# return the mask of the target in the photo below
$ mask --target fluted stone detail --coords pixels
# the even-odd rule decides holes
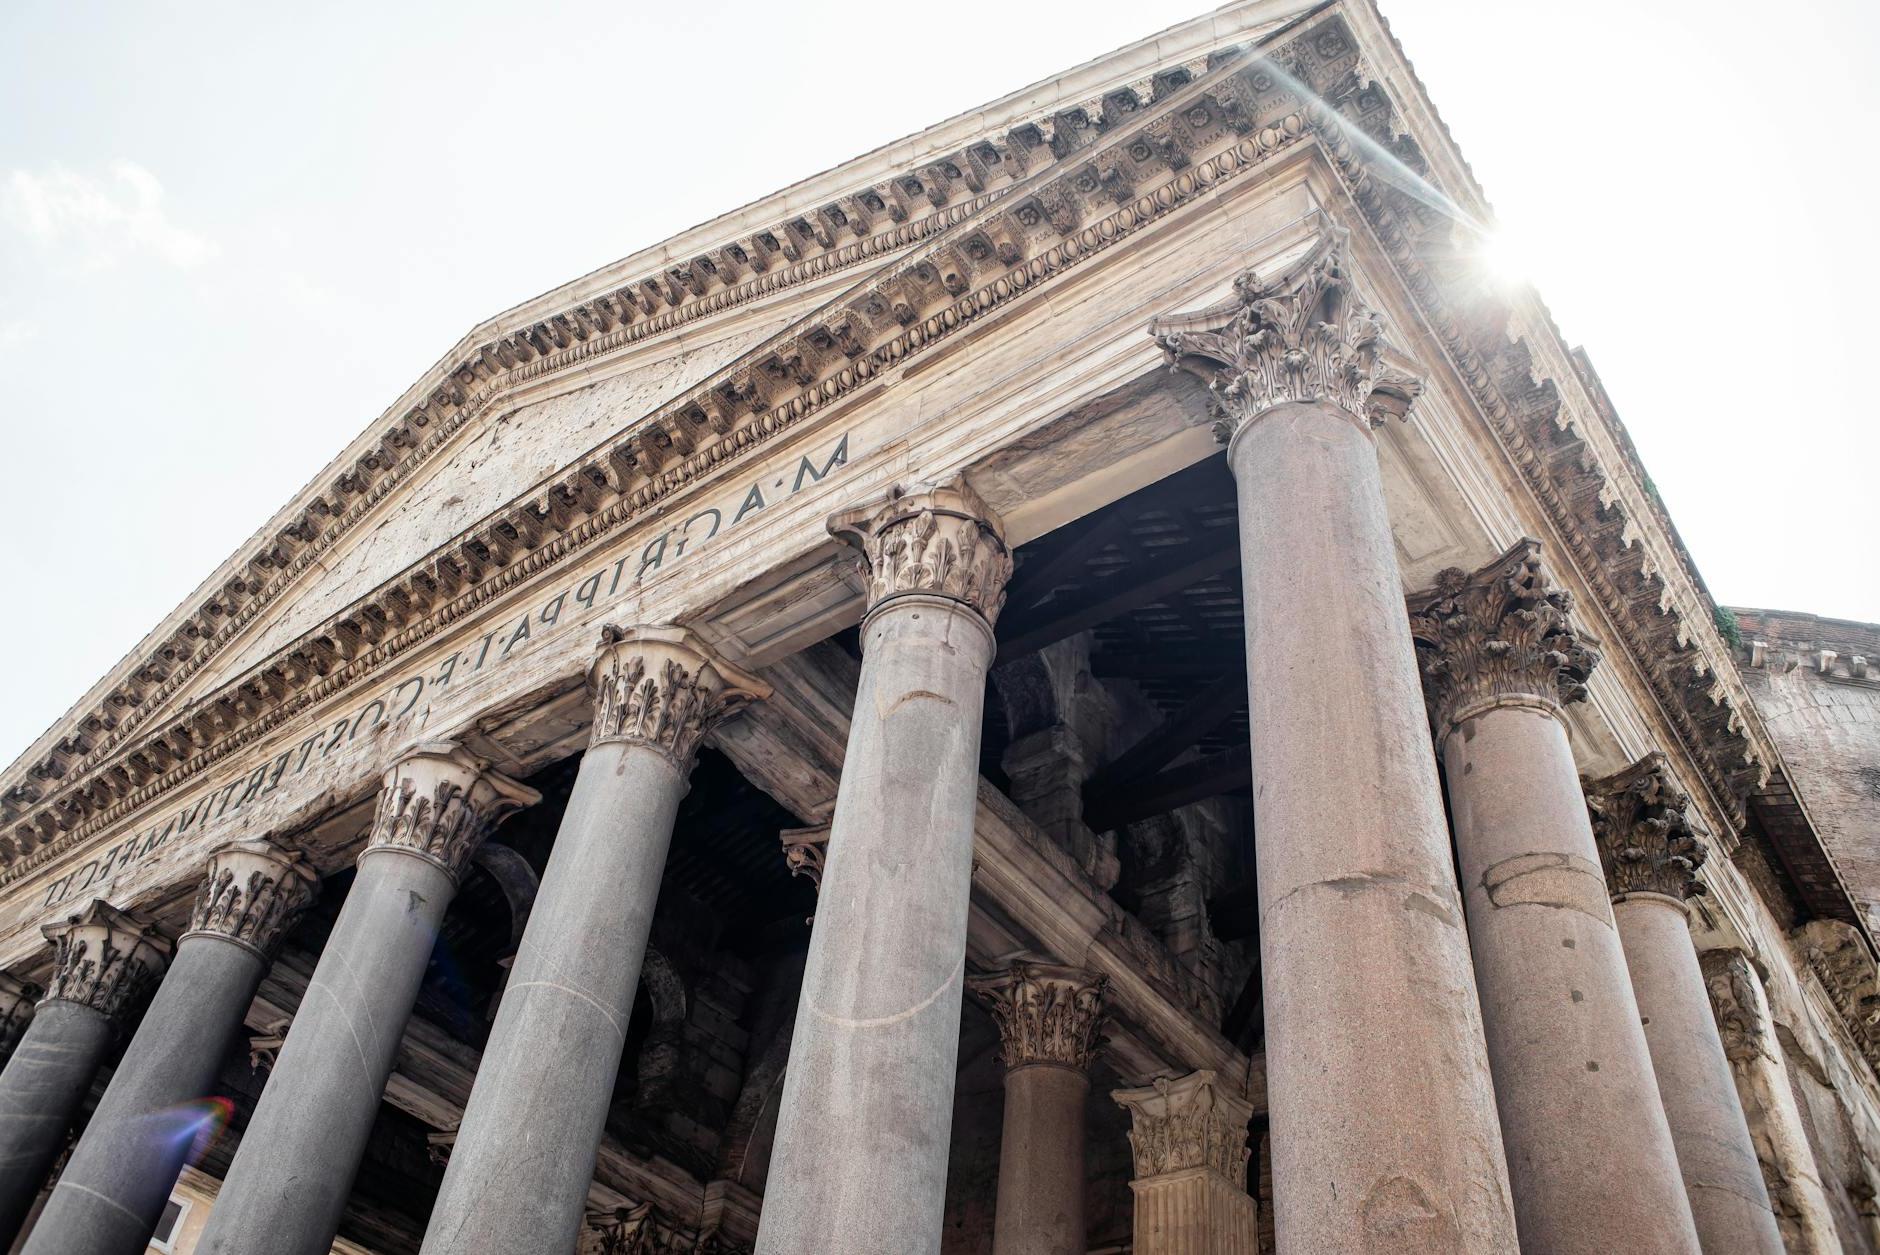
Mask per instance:
[[[1102,1002],[1108,979],[1081,969],[1020,960],[995,973],[969,978],[967,987],[987,1007],[1001,1031],[1001,1059],[1008,1070],[1039,1064],[1055,1065],[1085,1072],[1094,1060],[1103,1017]]]
[[[115,1020],[144,1001],[166,969],[173,947],[154,928],[96,898],[62,924],[44,926],[42,933],[55,947],[55,969],[41,1002],[66,1001],[88,1006]]]
[[[1656,750],[1630,766],[1605,778],[1582,780],[1592,825],[1609,890],[1615,901],[1634,893],[1655,893],[1681,900],[1707,893],[1696,874],[1708,855],[1707,847],[1691,827],[1685,813],[1690,799],[1673,782],[1665,756]]]
[[[1002,608],[1014,564],[999,520],[964,481],[947,485],[895,490],[883,501],[834,514],[827,523],[831,533],[861,550],[860,572],[868,582],[868,606],[871,611],[899,595],[920,594],[951,599],[968,605],[991,624]]]
[[[490,769],[489,764],[450,741],[432,741],[418,744],[386,772],[366,854],[392,850],[422,857],[442,867],[454,880],[461,876],[476,848],[502,818],[541,799],[537,792]]]
[[[1553,586],[1542,561],[1540,542],[1525,537],[1489,564],[1471,573],[1453,567],[1438,574],[1434,587],[1409,598],[1410,623],[1426,697],[1438,742],[1465,719],[1498,705],[1539,703],[1551,709],[1585,699],[1587,679],[1598,660],[1598,652],[1582,641],[1571,625],[1572,595]]]
[[[318,893],[318,874],[304,856],[264,840],[234,842],[212,854],[193,906],[189,935],[215,935],[248,947],[265,959],[271,959],[284,935],[294,926]]]
[[[1234,280],[1234,299],[1193,313],[1156,319],[1150,328],[1173,368],[1190,371],[1208,384],[1220,436],[1230,438],[1245,424],[1283,403],[1330,403],[1368,429],[1405,414],[1421,391],[1421,384],[1388,341],[1380,315],[1359,299],[1345,262],[1346,240],[1343,230],[1328,229],[1296,261],[1269,275],[1251,269]]]
[[[0,1065],[10,1055],[24,1033],[32,1017],[34,1006],[44,992],[38,986],[21,980],[7,973],[0,972]]]
[[[604,627],[602,646],[589,672],[595,712],[590,745],[618,742],[639,745],[667,756],[682,772],[689,771],[700,742],[713,727],[745,702],[768,694],[768,686],[716,657],[691,632],[676,626]]]

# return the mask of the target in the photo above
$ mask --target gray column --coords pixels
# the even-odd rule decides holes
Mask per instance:
[[[789,1059],[757,1246],[760,1255],[922,1255],[939,1250],[958,1045],[982,713],[987,671],[995,650],[992,627],[1012,565],[998,523],[964,486],[926,490],[832,518],[830,528],[862,548],[869,580],[869,611],[862,624],[863,664]]]
[[[1550,584],[1535,540],[1524,540],[1477,572],[1444,571],[1434,588],[1410,597],[1410,615],[1435,733],[1443,756],[1474,962],[1522,1250],[1560,1255],[1604,1255],[1612,1251],[1698,1255],[1698,1241],[1574,764],[1562,705],[1580,699],[1597,656],[1578,640],[1569,622],[1570,598]]]
[[[55,966],[46,993],[0,1078],[0,1250],[16,1238],[63,1146],[69,1128],[123,1022],[138,1011],[164,970],[172,948],[153,928],[95,898],[64,923],[42,929],[55,948]]]
[[[206,1255],[325,1255],[330,1250],[442,920],[471,854],[493,826],[512,811],[540,800],[537,793],[488,769],[488,765],[450,742],[425,742],[387,771],[367,848],[358,860],[357,872],[196,1249]]]
[[[1685,819],[1688,799],[1677,789],[1663,756],[1655,752],[1615,775],[1585,782],[1586,797],[1644,1030],[1702,1249],[1707,1252],[1779,1252],[1782,1245],[1690,932],[1685,899],[1705,892],[1695,875],[1708,853]]]
[[[1258,1249],[1259,1220],[1256,1202],[1247,1191],[1249,1103],[1225,1089],[1214,1072],[1203,1070],[1178,1079],[1160,1079],[1145,1087],[1115,1091],[1112,1097],[1132,1115],[1130,1137],[1135,1175],[1130,1184],[1133,1197],[1132,1255],[1250,1255]],[[1359,1244],[1355,1242],[1324,1250],[1379,1252],[1448,1250],[1414,1243]]]
[[[423,1244],[425,1255],[479,1255],[487,1251],[574,1250],[631,1014],[675,818],[702,737],[737,703],[765,692],[763,685],[712,657],[691,634],[675,626],[608,630],[590,676],[596,706],[592,732],[461,1124]]]
[[[1372,427],[1406,411],[1419,388],[1391,366],[1379,319],[1360,302],[1342,262],[1340,236],[1329,233],[1273,277],[1246,273],[1223,306],[1158,321],[1152,328],[1175,364],[1209,381],[1238,487],[1276,1234],[1282,1251],[1406,1249],[1501,1253],[1516,1249],[1515,1227],[1470,955]]]
[[[1081,969],[1017,960],[1001,971],[969,980],[969,989],[987,1005],[1001,1032],[1001,1057],[1005,1067],[1003,1123],[992,1255],[1084,1255],[1087,1249],[1085,1203],[1085,1108],[1101,1017],[1105,979]]]
[[[34,1008],[43,993],[40,987],[0,971],[0,1068],[3,1068],[24,1035],[33,1015]]]
[[[189,931],[178,942],[172,962],[24,1248],[24,1255],[138,1255],[145,1249],[176,1180],[198,1143],[216,1128],[214,1110],[206,1101],[230,1044],[242,1023],[281,936],[295,923],[316,892],[317,874],[304,859],[261,840],[227,846],[212,855],[195,902]]]
[[[1756,961],[1740,950],[1718,949],[1702,953],[1700,961],[1723,1048],[1733,1072],[1747,1130],[1766,1184],[1788,1204],[1778,1211],[1775,1196],[1770,1201],[1781,1243],[1771,1247],[1761,1225],[1746,1237],[1745,1248],[1761,1255],[1831,1255],[1841,1249],[1830,1205],[1787,1073],[1784,1053]]]

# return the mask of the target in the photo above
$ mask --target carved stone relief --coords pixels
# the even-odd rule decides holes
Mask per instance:
[[[498,773],[453,742],[435,741],[417,745],[385,774],[367,852],[384,849],[414,854],[436,863],[454,878],[461,876],[477,846],[504,817],[541,799],[537,792]]]
[[[701,740],[720,722],[746,701],[762,698],[769,690],[761,682],[713,656],[698,639],[681,627],[604,628],[601,650],[589,673],[595,708],[591,745],[619,742],[641,746],[666,756],[682,774],[689,772]]]
[[[1593,829],[1609,889],[1615,900],[1634,893],[1655,893],[1683,900],[1707,892],[1696,874],[1708,855],[1707,847],[1691,827],[1685,814],[1689,798],[1674,784],[1664,754],[1655,751],[1629,767],[1601,779],[1582,778]]]
[[[859,570],[867,582],[870,610],[897,595],[922,594],[962,601],[992,624],[1003,605],[1014,564],[999,521],[968,486],[963,483],[910,490],[897,489],[884,501],[838,513],[828,521],[830,533],[853,544],[862,554]]]
[[[43,933],[55,946],[55,968],[42,1002],[69,1001],[89,1006],[117,1020],[136,1008],[151,994],[166,968],[173,948],[154,928],[96,898],[62,924],[45,926]]]
[[[244,841],[225,846],[212,855],[194,904],[188,934],[214,934],[247,946],[266,959],[271,958],[280,942],[312,902],[318,891],[318,873],[303,856],[265,841]]]
[[[1095,1057],[1103,1015],[1103,996],[1108,979],[1078,968],[1019,960],[997,972],[969,978],[967,988],[987,1006],[1001,1033],[1001,1058],[1008,1070],[1041,1063],[1087,1071]]]

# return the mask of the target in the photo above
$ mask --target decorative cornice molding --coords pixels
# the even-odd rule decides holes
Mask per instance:
[[[1202,1070],[1177,1079],[1161,1078],[1144,1087],[1114,1091],[1113,1099],[1132,1114],[1130,1136],[1135,1176],[1138,1180],[1195,1169],[1208,1169],[1223,1176],[1235,1189],[1246,1189],[1247,1137],[1252,1105],[1224,1090],[1213,1071]]]
[[[1610,893],[1615,901],[1640,893],[1658,894],[1681,901],[1708,892],[1696,876],[1709,852],[1686,818],[1689,799],[1674,783],[1665,756],[1656,750],[1620,772],[1598,779],[1581,777],[1591,823]]]
[[[1054,1065],[1087,1073],[1096,1056],[1108,978],[1077,968],[1016,959],[1002,970],[969,978],[966,987],[984,1003],[999,1028],[1002,1042],[1000,1056],[1008,1071],[1032,1065]]]
[[[92,1007],[122,1024],[122,1016],[138,1007],[156,986],[168,964],[173,947],[154,928],[96,898],[63,923],[44,926],[41,933],[55,946],[55,966],[40,1005],[54,1001],[69,1001]]]
[[[249,948],[265,961],[271,961],[283,937],[291,930],[318,893],[319,874],[301,852],[286,850],[264,839],[230,843],[211,855],[194,903],[189,930],[180,941],[196,935],[214,936]]]
[[[589,746],[616,743],[637,745],[662,754],[682,776],[690,773],[699,743],[714,728],[746,702],[768,696],[769,686],[716,657],[694,634],[677,626],[609,627],[602,629],[602,646],[588,673],[595,706]]]
[[[540,801],[540,793],[490,769],[489,764],[450,741],[429,741],[415,746],[385,773],[367,849],[360,858],[380,852],[395,852],[424,858],[442,868],[454,881],[460,878],[476,848],[499,822],[510,814]]]
[[[1234,280],[1235,299],[1194,313],[1156,318],[1149,327],[1172,367],[1193,373],[1208,386],[1219,435],[1226,441],[1252,421],[1280,405],[1326,403],[1342,410],[1368,431],[1391,417],[1404,417],[1423,386],[1391,348],[1380,315],[1360,300],[1345,262],[1345,232],[1327,226],[1303,255],[1273,275],[1248,270]]]
[[[4,1065],[26,1030],[32,1017],[35,1005],[42,995],[40,987],[0,971],[0,1066]]]
[[[884,500],[833,514],[827,524],[831,534],[852,544],[861,554],[857,569],[868,583],[867,601],[870,614],[895,597],[913,594],[952,599],[972,608],[991,626],[1003,605],[1014,564],[999,519],[964,482],[947,485],[892,490]]]
[[[191,722],[166,728],[51,798],[32,785],[30,797],[0,797],[8,829],[0,834],[1,883],[21,875],[246,746],[511,588],[607,537],[707,476],[1037,288],[1306,140],[1328,115],[1321,103],[1302,99],[1243,53],[1222,58],[1194,83],[1187,71],[1156,74],[1152,109],[1132,93],[1111,93],[1101,122],[1075,129],[1063,162],[1032,172],[1006,196],[984,198],[910,253],[570,465],[551,483],[517,499],[322,625],[192,706]],[[1312,48],[1286,46],[1275,53],[1305,79],[1347,78],[1356,53],[1345,34],[1319,32]],[[739,384],[774,358],[785,366],[762,389]],[[714,413],[736,418],[721,431]]]
[[[1408,598],[1410,622],[1431,719],[1439,743],[1467,717],[1499,704],[1541,704],[1551,709],[1585,699],[1585,684],[1598,660],[1597,652],[1582,641],[1570,623],[1572,596],[1553,585],[1542,563],[1540,541],[1524,538],[1490,563],[1472,573],[1451,567],[1437,574],[1435,586]]]

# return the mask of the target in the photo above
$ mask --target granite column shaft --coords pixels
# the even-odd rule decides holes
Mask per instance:
[[[243,842],[213,855],[186,933],[101,1100],[23,1250],[26,1255],[137,1255],[146,1249],[172,1188],[199,1140],[219,1126],[206,1102],[232,1039],[241,1026],[279,939],[311,901],[315,879],[311,867],[262,842]]]
[[[591,675],[596,701],[595,724],[464,1115],[422,1248],[426,1255],[477,1255],[483,1251],[574,1250],[628,1027],[675,820],[700,740],[736,701],[760,694],[763,686],[716,661],[682,628],[610,629]]]
[[[994,643],[992,626],[1012,563],[997,524],[966,489],[941,487],[833,518],[830,528],[859,544],[867,564],[871,608],[862,626],[863,663],[787,1070],[757,1249],[760,1255],[929,1255],[940,1247],[963,981],[982,708]]]
[[[206,1255],[326,1255],[335,1236],[443,918],[470,855],[497,819],[539,798],[446,741],[420,745],[387,773],[368,847],[303,998],[197,1248]]]

